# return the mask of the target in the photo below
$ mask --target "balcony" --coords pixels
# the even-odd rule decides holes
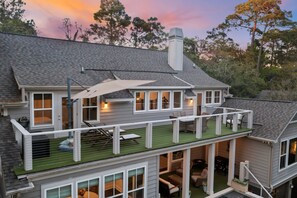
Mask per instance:
[[[223,113],[207,115],[180,117],[171,119],[112,125],[65,130],[34,133],[30,133],[14,120],[12,122],[17,141],[22,149],[24,165],[15,168],[16,174],[21,175],[29,173],[37,172],[90,162],[103,160],[130,155],[136,157],[145,153],[146,156],[159,152],[166,152],[169,150],[179,150],[186,147],[192,147],[216,141],[244,136],[251,132],[253,111],[246,110],[230,109],[223,108]],[[100,128],[106,130],[113,129],[113,137],[111,142],[103,146],[85,138],[83,134],[88,133],[89,130]],[[227,116],[233,117],[234,123],[237,123],[237,114],[242,114],[247,115],[245,125],[240,129],[237,124],[233,124],[232,128],[225,126]],[[180,122],[185,119],[190,119],[195,121],[195,131],[187,133],[180,131]],[[67,138],[69,132],[71,132],[73,139],[73,151],[62,151],[58,149],[61,142]],[[136,134],[142,138],[137,139],[138,144],[133,141],[120,141],[120,136],[124,134]],[[202,133],[202,118],[208,118],[207,129]],[[120,133],[120,129],[125,129],[125,133]]]

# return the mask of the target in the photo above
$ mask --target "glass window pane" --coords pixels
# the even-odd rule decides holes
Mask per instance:
[[[123,193],[123,173],[119,173],[115,175],[115,180],[116,178],[115,183],[115,195]]]
[[[97,120],[97,108],[83,108],[83,120],[89,120],[87,121],[92,120]]]
[[[44,110],[43,113],[43,124],[52,124],[52,110]]]
[[[220,91],[215,91],[215,96],[214,100],[216,100],[213,102],[218,103],[220,102]]]
[[[99,194],[99,179],[92,179],[94,180],[90,180],[89,183],[89,191],[93,193],[92,194],[95,196],[96,195],[97,198]],[[89,196],[92,197],[94,196]],[[96,194],[94,194],[95,192]]]
[[[43,107],[42,102],[42,94],[34,94],[34,109],[41,108]]]
[[[56,189],[47,190],[46,193],[46,198],[59,198],[59,188],[54,188]]]
[[[136,92],[136,111],[140,111],[145,110],[145,92]]]
[[[131,170],[130,172],[129,170],[128,176],[129,174],[128,181],[128,189],[129,191],[135,189],[136,187],[136,170]]]
[[[162,109],[169,109],[170,107],[170,92],[162,92]]]
[[[34,124],[37,125],[43,124],[43,111],[34,111]]]
[[[206,91],[206,103],[211,103],[212,101],[211,102],[212,98],[212,91]]]
[[[72,195],[71,190],[71,185],[66,186],[62,187],[60,189],[60,198],[67,198],[71,197],[71,193]]]
[[[137,177],[137,188],[140,188],[144,186],[144,174],[138,174]]]
[[[89,106],[89,99],[87,98],[83,98],[82,105],[83,106]]]
[[[150,92],[150,103],[149,108],[150,110],[154,110],[158,109],[158,92]]]
[[[280,169],[281,169],[285,167],[286,157],[287,156],[281,156],[280,161]]]
[[[105,179],[105,189],[103,190],[105,190],[104,194],[105,192],[105,197],[113,196],[114,194],[114,184],[113,186],[114,182],[113,183],[114,179],[114,175],[109,175],[111,176],[106,176]]]
[[[297,142],[297,138],[290,140],[289,149],[289,158],[288,163],[289,165],[295,163],[297,160],[296,150]]]
[[[93,97],[95,98],[91,98],[90,101],[90,106],[97,106],[97,97]]]
[[[181,108],[181,92],[174,92],[174,108]]]
[[[287,142],[285,141],[281,143],[281,155],[286,153]]]
[[[131,191],[128,195],[129,198],[143,198],[144,196],[144,190],[142,189],[132,192]]]
[[[44,108],[52,108],[52,94],[44,94]]]

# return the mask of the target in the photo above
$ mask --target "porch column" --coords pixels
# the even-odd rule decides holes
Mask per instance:
[[[75,131],[74,133],[73,142],[74,146],[73,144],[73,160],[76,162],[81,161],[81,131]]]
[[[180,125],[179,121],[180,120],[173,120],[173,143],[179,143],[179,123]]]
[[[215,155],[215,144],[212,144],[208,145],[208,169],[207,190],[207,194],[211,195],[214,194],[214,171]]]
[[[146,148],[152,148],[152,123],[150,122],[146,124]]]
[[[189,196],[189,190],[190,186],[189,182],[190,178],[190,162],[191,158],[190,153],[191,155],[191,149],[187,149],[183,151],[183,175],[182,180],[183,178],[182,189],[182,198],[188,198]]]
[[[223,124],[226,124],[227,117],[227,113],[226,115],[227,112],[227,109],[225,108],[223,108]]]
[[[235,153],[236,149],[236,139],[232,139],[231,141],[230,139],[229,148],[229,163],[228,167],[229,165],[228,176],[228,183],[226,183],[230,186],[231,185],[231,181],[234,179],[235,167],[235,157],[236,151]]]
[[[120,128],[119,126],[115,126],[114,128],[113,135],[113,154],[119,154],[120,152]]]

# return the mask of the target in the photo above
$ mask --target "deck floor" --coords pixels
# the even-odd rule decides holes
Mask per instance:
[[[190,143],[218,137],[215,133],[215,120],[209,120],[208,125],[207,131],[202,134],[202,138],[198,140],[195,136],[195,133],[190,133],[180,132],[180,142],[176,144],[172,142],[173,136],[172,129],[172,125],[168,125],[156,126],[153,127],[153,144],[151,149],[145,148],[145,128],[140,128],[136,129],[126,130],[125,134],[129,134],[133,133],[141,136],[141,138],[136,140],[140,143],[138,144],[132,141],[121,141],[120,148],[120,154],[114,155],[112,151],[112,143],[107,144],[107,146],[103,147],[100,144],[92,145],[90,141],[81,141],[81,162],[73,162],[73,154],[71,151],[65,152],[58,150],[59,143],[66,139],[63,138],[50,139],[50,156],[41,158],[33,159],[33,170],[29,171],[24,171],[23,166],[15,167],[15,171],[17,175],[47,170],[89,162],[101,160],[118,157],[125,155],[133,154],[167,147],[176,146],[176,145]],[[226,127],[222,123],[222,134],[219,136],[224,136],[229,135],[234,133],[231,129]],[[250,129],[243,128],[238,130],[239,131],[235,133],[239,133],[249,131]]]

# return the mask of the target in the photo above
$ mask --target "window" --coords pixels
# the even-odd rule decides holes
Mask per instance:
[[[283,141],[285,142],[281,142],[280,155],[280,169],[284,168],[286,165],[286,156],[287,150],[286,152],[287,148],[287,141]]]
[[[215,91],[214,94],[214,103],[220,103],[220,96],[221,94],[220,93],[222,92],[218,91]]]
[[[139,111],[144,111],[145,109],[145,101],[146,103],[145,98],[145,92],[136,92],[136,99],[135,104],[136,102],[136,109],[134,110]]]
[[[99,197],[99,187],[100,189],[99,182],[99,178],[95,178],[95,179],[79,182],[77,186],[77,193],[78,197],[91,198],[95,197]]]
[[[64,185],[66,186],[56,187],[58,188],[49,189],[45,190],[45,197],[48,198],[65,198],[72,197],[72,186],[70,185]]]
[[[212,103],[212,91],[206,91],[206,99],[205,103],[208,104]]]
[[[296,162],[297,162],[296,145],[297,147],[297,138],[293,138],[295,139],[291,139],[289,142],[289,152],[288,165],[290,165]]]
[[[145,179],[144,168],[140,168],[136,169],[128,171],[128,197],[131,198],[143,198],[144,196],[144,183]]]
[[[111,198],[116,197],[123,197],[123,172],[115,174],[106,176],[105,175],[104,188],[104,194],[106,198],[109,197]]]
[[[98,108],[97,101],[97,97],[93,97],[95,98],[84,98],[82,104],[82,117],[83,121],[87,121],[98,120],[97,114]]]
[[[170,109],[170,92],[168,91],[164,91],[166,92],[162,92],[162,109]]]
[[[181,104],[182,102],[181,92],[179,91],[177,92],[173,92],[173,96],[174,94],[173,98],[174,102],[173,100],[174,105],[173,108],[182,108]]]
[[[50,93],[34,93],[33,96],[33,118],[34,122],[33,124],[34,126],[41,125],[49,125],[53,124],[53,110],[52,112],[53,105],[52,94]]]
[[[154,91],[155,92],[149,92],[149,110],[158,110],[158,94],[159,96],[158,92]]]

